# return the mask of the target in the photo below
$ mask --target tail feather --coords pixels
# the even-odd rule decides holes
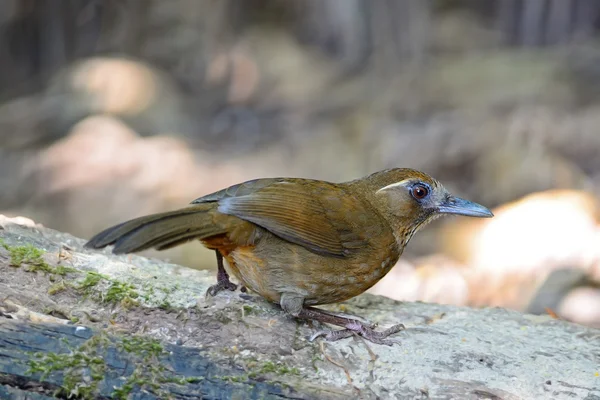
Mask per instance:
[[[160,245],[155,246],[156,249],[160,251],[175,247],[179,245],[194,239],[203,238],[201,232],[198,230],[195,230],[175,236],[168,240],[163,241]],[[225,233],[224,231],[220,233]],[[210,235],[213,236],[215,235]]]
[[[214,223],[211,212],[215,207],[210,204],[200,204],[202,205],[188,207],[184,209],[141,217],[113,226],[97,234],[86,243],[84,247],[93,248],[101,248],[114,244],[113,253],[118,254],[136,252],[150,248],[165,249],[195,238],[201,239],[225,233],[227,229]]]

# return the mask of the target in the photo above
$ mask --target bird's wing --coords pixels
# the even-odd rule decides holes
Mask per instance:
[[[368,214],[359,200],[347,193],[345,189],[326,182],[300,179],[273,178],[271,179],[261,179],[245,182],[197,199],[191,203],[218,202],[218,210],[222,213],[235,216],[254,223],[268,230],[279,237],[321,254],[339,257],[350,256],[354,250],[367,246],[368,242],[359,226]]]

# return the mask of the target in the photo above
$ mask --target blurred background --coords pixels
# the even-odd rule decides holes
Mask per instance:
[[[0,0],[0,214],[26,216],[46,226],[87,238],[107,226],[136,216],[185,206],[193,199],[226,186],[257,177],[294,176],[340,181],[353,179],[387,167],[411,167],[431,173],[455,193],[494,208],[495,219],[449,218],[438,220],[414,238],[402,260],[372,291],[393,298],[475,306],[501,306],[600,327],[600,238],[598,197],[600,187],[600,2],[594,0],[297,0]],[[195,268],[215,269],[214,255],[196,242],[162,253],[146,253]]]

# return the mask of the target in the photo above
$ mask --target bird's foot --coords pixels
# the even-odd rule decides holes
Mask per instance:
[[[213,297],[217,295],[220,292],[224,290],[234,291],[237,289],[237,285],[233,283],[227,278],[228,279],[222,280],[218,280],[217,284],[213,285],[209,287],[206,293],[206,295]]]
[[[388,337],[405,329],[404,324],[397,324],[383,331],[375,331],[373,325],[368,325],[356,320],[347,323],[344,330],[321,330],[312,335],[309,340],[313,341],[320,336],[329,341],[334,341],[358,335],[373,343],[391,346],[396,343],[400,343],[398,340],[388,339]]]
[[[229,276],[224,267],[223,262],[223,257],[219,251],[215,251],[217,260],[217,284],[213,285],[209,287],[206,293],[206,297],[209,296],[214,297],[220,292],[224,290],[235,291],[238,286],[229,280]]]
[[[338,314],[312,307],[303,307],[297,316],[301,318],[339,326],[345,329],[335,331],[327,330],[318,331],[308,339],[312,341],[319,337],[323,337],[329,341],[335,341],[357,335],[376,344],[392,345],[400,342],[387,337],[405,329],[404,325],[400,324],[395,325],[381,332],[375,330],[376,325],[369,322],[345,315]]]

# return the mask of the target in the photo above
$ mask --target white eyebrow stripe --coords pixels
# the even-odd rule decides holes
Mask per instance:
[[[376,191],[378,192],[375,193],[386,190],[394,188],[401,186],[403,186],[408,182],[412,180],[410,179],[406,179],[404,180],[390,184]]]

